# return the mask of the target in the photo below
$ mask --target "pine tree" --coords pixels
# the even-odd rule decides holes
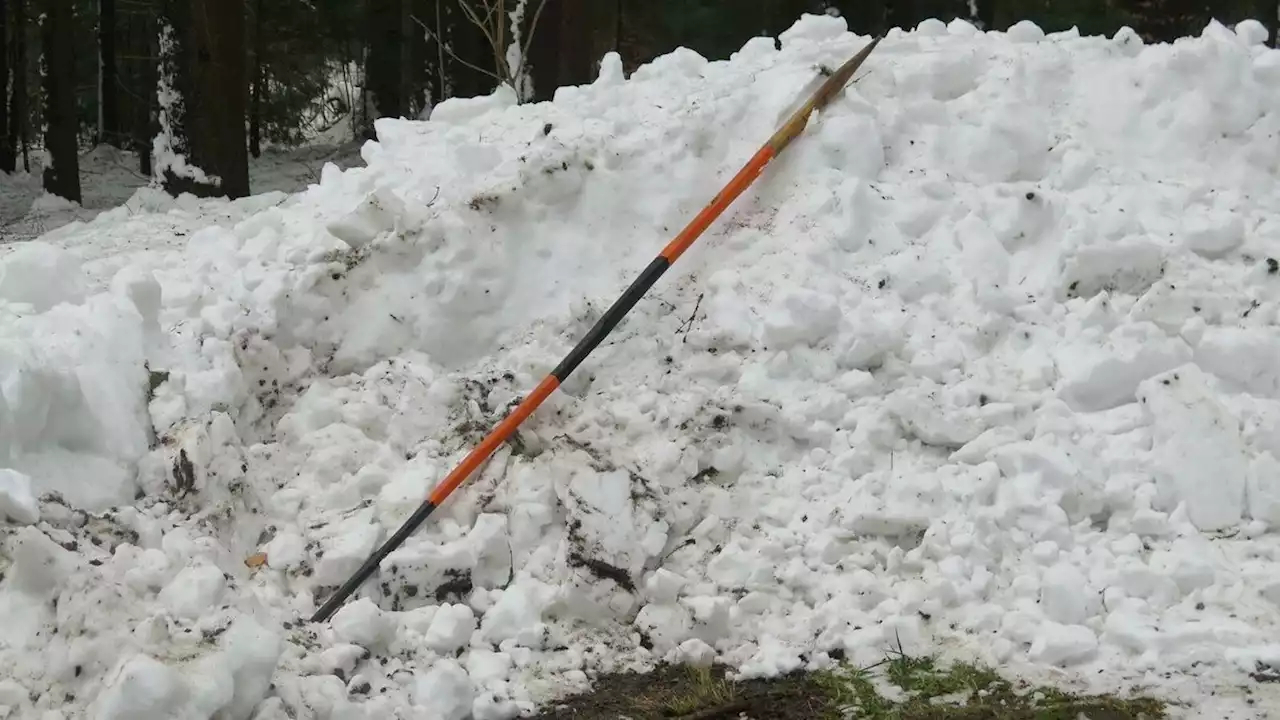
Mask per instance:
[[[1147,42],[1172,42],[1180,37],[1197,34],[1204,28],[1212,14],[1212,10],[1204,0],[1126,0],[1125,5],[1134,22],[1134,28]]]
[[[253,35],[252,46],[253,68],[251,80],[248,139],[250,156],[257,158],[261,156],[261,146],[264,85],[266,81],[264,65],[264,56],[267,45],[265,35],[264,14],[265,10],[263,0],[254,0],[253,13]]]
[[[45,132],[46,165],[43,170],[43,186],[45,191],[75,202],[81,202],[77,146],[78,126],[76,110],[74,51],[74,18],[71,0],[48,0],[40,26],[41,32],[43,91],[42,95]]]
[[[193,0],[191,34],[188,39],[194,52],[194,87],[196,102],[195,120],[198,132],[194,146],[197,163],[218,178],[218,194],[233,199],[250,195],[246,127],[246,95],[247,87],[245,28],[245,6],[243,0]]]
[[[8,45],[7,40],[8,12],[6,0],[0,0],[0,172],[12,173],[15,169],[16,159],[12,150],[7,144],[9,121],[8,104],[10,77]]]
[[[175,195],[185,191],[202,197],[223,196],[233,199],[249,195],[247,136],[245,128],[247,83],[245,41],[245,4],[220,0],[165,0],[161,46],[161,77],[159,89],[162,127],[157,140],[157,170],[163,178],[166,190]]]
[[[403,68],[401,60],[401,47],[403,43],[402,0],[365,0],[366,21],[365,81],[364,85],[366,117],[364,132],[367,139],[374,138],[373,121],[381,117],[400,117],[405,114],[405,106],[401,91],[401,72]]]
[[[99,0],[99,25],[98,30],[99,52],[99,126],[98,141],[120,147],[124,147],[124,134],[121,127],[118,102],[119,94],[119,83],[116,58],[116,0]]]
[[[163,0],[159,19],[157,97],[159,130],[155,139],[153,173],[171,195],[195,191],[194,185],[203,175],[186,166],[191,162],[191,148],[188,132],[188,110],[186,100],[191,94],[191,76],[186,50],[186,36],[190,9],[187,0]]]
[[[10,87],[7,137],[4,140],[6,156],[16,158],[19,147],[21,147],[24,171],[30,172],[30,162],[28,150],[28,126],[27,57],[27,23],[28,17],[26,0],[11,0],[11,21],[12,54],[13,62],[11,70],[12,83]]]

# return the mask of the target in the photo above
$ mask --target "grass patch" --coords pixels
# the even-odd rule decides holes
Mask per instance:
[[[693,714],[701,710],[733,704],[735,696],[733,685],[721,675],[717,676],[710,667],[697,667],[690,670],[690,681],[684,691],[673,696],[663,704],[664,714],[678,716]]]
[[[635,720],[735,720],[743,715],[760,720],[987,720],[1165,720],[1167,704],[1153,698],[1083,695],[1008,680],[989,668],[961,663],[941,668],[933,657],[914,657],[897,654],[871,668],[843,668],[813,673],[799,673],[768,680],[730,681],[722,668],[695,668],[664,666],[645,674],[619,674],[597,678],[594,691],[545,708],[536,718],[550,719],[613,720],[623,716]]]
[[[1037,687],[1024,682],[1011,682],[989,668],[961,662],[942,669],[932,657],[915,657],[898,654],[881,663],[880,671],[843,669],[819,674],[829,676],[822,683],[825,687],[838,689],[838,694],[831,695],[838,716],[853,710],[856,717],[874,720],[1076,720],[1082,716],[1094,720],[1162,720],[1168,716],[1165,702],[1146,697],[1124,698],[1112,695],[1080,695],[1049,687]],[[880,691],[887,685],[891,693]]]

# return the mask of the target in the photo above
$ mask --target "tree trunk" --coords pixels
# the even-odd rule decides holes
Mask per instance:
[[[27,23],[26,0],[12,0],[13,19],[11,36],[13,40],[13,54],[12,81],[9,98],[9,125],[5,145],[7,155],[16,159],[18,149],[21,144],[24,171],[30,172],[27,130],[28,126],[26,69],[27,65],[27,50],[26,31]]]
[[[808,0],[774,0],[768,3],[761,3],[759,10],[765,15],[762,19],[765,27],[765,32],[775,37],[792,26],[803,14],[815,12]],[[847,17],[846,24],[850,23]]]
[[[402,114],[408,117],[414,117],[418,104],[417,90],[419,86],[417,81],[420,75],[415,69],[415,27],[412,18],[415,14],[415,0],[401,0],[399,23],[400,27],[399,70],[397,74],[400,82],[398,94],[401,99]]]
[[[840,10],[850,30],[861,35],[877,35],[886,31],[886,3],[892,0],[842,0],[831,4]]]
[[[619,52],[622,56],[624,71],[630,73],[640,66],[652,60],[660,52],[668,47],[661,39],[663,35],[660,22],[653,4],[647,0],[620,0]]]
[[[563,0],[546,0],[534,35],[529,45],[528,57],[526,61],[530,78],[533,86],[533,100],[539,102],[551,100],[559,83],[560,75],[561,32],[563,8]]]
[[[998,0],[977,0],[977,19],[983,30],[988,31],[996,30],[997,4]]]
[[[1127,0],[1125,9],[1135,18],[1135,30],[1148,42],[1171,42],[1189,34],[1198,34],[1208,23],[1209,13],[1202,3],[1197,0]]]
[[[261,156],[262,112],[262,100],[265,81],[263,55],[265,51],[263,12],[264,8],[263,0],[254,0],[254,34],[253,47],[254,65],[249,117],[249,152],[255,159]]]
[[[593,71],[592,44],[593,24],[592,5],[600,0],[561,0],[559,40],[559,69],[556,83],[556,87],[581,85],[590,83],[597,76]]]
[[[449,58],[449,75],[454,97],[474,97],[491,93],[498,83],[493,76],[477,70],[457,60],[458,57],[474,66],[496,73],[497,68],[493,67],[493,52],[482,30],[472,23],[459,6],[459,1],[475,3],[475,0],[439,0],[442,6],[442,23],[445,27],[443,35],[455,58]]]
[[[243,3],[224,0],[166,0],[165,22],[172,30],[171,38],[161,55],[162,77],[169,86],[162,95],[162,132],[173,154],[185,156],[186,163],[203,172],[205,177],[179,176],[172,167],[157,164],[157,170],[163,175],[165,190],[174,196],[186,191],[201,197],[223,196],[233,199],[249,195],[247,144],[245,127],[246,107],[245,7]]]
[[[374,139],[374,120],[381,117],[400,117],[404,115],[404,105],[401,93],[402,0],[365,0],[366,19],[365,104],[367,111],[365,131],[366,139]]]
[[[139,172],[149,177],[153,174],[152,160],[153,140],[159,131],[158,120],[155,116],[157,105],[157,69],[155,59],[157,55],[157,3],[153,0],[117,0],[117,28],[121,47],[118,76],[120,80],[119,107],[123,131],[128,133],[128,145],[138,156]]]
[[[99,141],[118,147],[124,147],[124,134],[122,133],[118,103],[120,85],[117,68],[116,41],[116,0],[99,0],[99,47],[100,61],[99,84]]]
[[[44,138],[48,163],[43,170],[43,186],[45,191],[77,203],[81,201],[81,189],[78,175],[77,120],[76,114],[73,11],[71,0],[48,0],[41,29],[44,72],[43,105],[46,131]]]
[[[428,41],[426,28],[432,27],[435,21],[437,0],[404,0],[405,20],[403,24],[405,65],[402,71],[406,112],[415,117],[421,116],[431,103],[440,101],[441,97],[432,87],[437,83],[439,61],[434,44]]]
[[[224,0],[192,0],[190,37],[194,96],[194,119],[193,154],[198,165],[219,179],[215,194],[235,199],[250,195],[245,120],[246,57],[245,48],[245,8],[243,2]]]
[[[598,76],[599,64],[605,55],[618,50],[621,14],[620,0],[594,0],[591,5],[592,16],[591,20],[592,26],[589,50],[592,80]],[[534,6],[538,0],[529,0],[530,5]]]
[[[13,151],[7,143],[9,123],[7,100],[8,96],[10,71],[7,39],[8,11],[6,0],[0,0],[0,172],[11,173],[15,170],[16,157]]]
[[[1277,5],[1276,0],[1254,0],[1254,15],[1256,20],[1263,24],[1268,30],[1268,45],[1274,47],[1277,35],[1276,26],[1278,18]]]
[[[193,179],[186,175],[179,175],[169,163],[180,156],[193,163],[189,127],[193,109],[188,105],[192,96],[191,71],[187,50],[191,8],[188,0],[162,0],[159,24],[157,95],[159,129],[157,140],[161,154],[154,158],[153,173],[161,179],[166,192],[174,196],[187,192],[197,192]]]
[[[918,22],[916,4],[914,0],[895,0],[888,4],[887,23],[890,28],[897,27],[904,31],[911,31]]]
[[[443,5],[452,0],[416,0],[419,9],[414,24],[414,33],[422,39],[422,47],[426,76],[424,80],[424,102],[434,105],[450,97],[452,93],[452,84],[451,67],[453,62],[439,40],[446,32],[444,25]]]

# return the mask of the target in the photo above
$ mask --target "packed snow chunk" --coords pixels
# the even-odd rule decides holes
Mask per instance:
[[[520,646],[538,648],[545,636],[546,626],[542,621],[542,615],[554,596],[556,588],[545,585],[535,580],[522,578],[520,582],[500,591],[501,595],[495,604],[485,614],[480,624],[480,635],[488,641],[497,645],[510,639]]]
[[[1157,550],[1151,553],[1148,563],[1151,570],[1159,577],[1172,579],[1179,591],[1184,595],[1213,586],[1217,579],[1216,561],[1220,555],[1204,536],[1191,536],[1176,539],[1170,547]]]
[[[1153,323],[1140,322],[1120,326],[1099,343],[1061,345],[1056,350],[1056,363],[1063,375],[1057,389],[1058,396],[1074,410],[1088,412],[1102,411],[1135,401],[1135,392],[1141,382],[1157,374],[1179,366],[1192,359],[1192,349],[1183,339],[1169,336]]]
[[[512,555],[510,538],[507,531],[507,516],[495,513],[483,513],[476,518],[475,526],[465,539],[473,549],[474,561],[469,575],[474,588],[496,588],[504,586],[510,579],[512,568]]]
[[[79,567],[78,557],[53,541],[49,536],[32,526],[24,526],[8,538],[8,553],[12,563],[6,573],[12,589],[41,598],[50,598]]]
[[[306,556],[305,540],[300,534],[289,532],[280,532],[261,549],[266,554],[269,565],[273,568],[286,570],[296,567],[303,562]]]
[[[768,311],[765,319],[763,339],[769,348],[779,350],[800,344],[817,344],[834,338],[834,333],[841,319],[841,312],[836,298],[830,295],[802,288],[796,288],[776,301]]]
[[[516,106],[518,102],[518,97],[512,88],[505,83],[500,85],[489,95],[470,97],[452,97],[433,105],[429,122],[450,125],[464,125],[477,120],[489,113]],[[384,120],[380,119],[375,124],[375,129]]]
[[[358,568],[376,547],[381,538],[382,530],[380,525],[370,522],[373,512],[364,512],[348,518],[333,528],[333,533],[325,544],[323,557],[316,563],[314,578],[317,583],[328,585],[340,585]]]
[[[556,491],[568,513],[571,529],[571,541],[582,558],[606,563],[625,575],[631,584],[638,582],[646,563],[661,554],[668,538],[669,524],[660,517],[660,509],[654,498],[655,487],[642,478],[623,470],[600,472],[592,469],[592,461],[586,452],[575,452],[572,456],[579,461],[565,467],[567,475],[556,476]]]
[[[1269,452],[1265,451],[1252,459],[1246,490],[1248,518],[1265,522],[1269,527],[1280,528],[1280,462]]]
[[[620,85],[625,81],[625,70],[620,54],[615,51],[609,51],[601,58],[600,69],[594,84],[599,87],[610,87]]]
[[[477,564],[477,549],[470,538],[465,537],[458,540],[441,544],[431,542],[401,547],[389,555],[382,565],[380,589],[382,595],[392,599],[391,609],[413,609],[431,602],[433,597],[464,596],[474,584],[470,576]]]
[[[44,312],[61,303],[79,304],[86,298],[88,280],[81,268],[81,264],[70,252],[41,241],[21,243],[17,250],[0,257],[0,300],[31,305],[38,312]]]
[[[978,28],[971,22],[959,17],[948,22],[947,27],[948,33],[954,36],[965,37],[972,37],[980,32]]]
[[[40,514],[38,501],[33,494],[31,481],[29,477],[14,470],[0,468],[0,520],[7,520],[14,523],[29,525],[38,522]]]
[[[1042,580],[1040,601],[1045,615],[1052,621],[1066,625],[1081,625],[1098,611],[1097,592],[1093,590],[1084,574],[1076,566],[1065,563],[1059,563],[1046,571]]]
[[[673,603],[650,603],[641,608],[634,621],[635,626],[644,631],[653,644],[653,650],[660,656],[672,651],[689,638],[693,628],[693,616],[684,606]]]
[[[901,350],[906,340],[907,323],[902,313],[892,311],[888,304],[868,302],[861,304],[845,317],[840,334],[836,342],[836,359],[841,367],[866,371],[874,369],[882,363],[886,357]]]
[[[1264,45],[1267,41],[1270,34],[1266,26],[1257,20],[1253,19],[1246,19],[1236,24],[1234,31],[1239,38],[1247,45],[1252,46]],[[1273,17],[1272,20],[1277,19]]]
[[[472,715],[472,707],[475,697],[475,690],[467,673],[459,663],[451,659],[443,659],[438,661],[425,673],[415,675],[415,681],[412,690],[412,700],[427,716],[441,720],[464,720]]]
[[[837,38],[841,36],[848,31],[847,23],[844,18],[825,14],[813,14],[805,13],[789,28],[781,33],[778,37],[782,49],[786,50],[809,43],[819,43]]]
[[[1127,57],[1135,57],[1141,53],[1145,43],[1141,36],[1132,28],[1128,26],[1122,26],[1115,34],[1112,39],[1112,44],[1122,53]]]
[[[980,125],[972,126],[960,125],[952,131],[957,136],[954,144],[948,142],[942,151],[942,158],[946,160],[955,174],[977,183],[997,183],[1040,179],[1044,176],[1049,158],[1050,138],[1048,134],[1048,124],[1040,114],[1022,107],[1010,106],[1005,112],[984,118]]]
[[[358,249],[376,239],[383,233],[395,230],[405,214],[405,204],[388,188],[383,187],[372,192],[354,209],[346,215],[328,224],[328,231],[353,249]]]
[[[976,465],[981,463],[988,459],[992,452],[998,448],[1025,439],[1024,435],[1013,428],[1002,426],[997,426],[985,430],[975,438],[953,452],[949,458],[952,462]]]
[[[1059,666],[1067,666],[1093,659],[1099,644],[1096,634],[1090,628],[1080,625],[1066,625],[1055,622],[1048,622],[1037,628],[1029,653],[1030,658],[1035,662]]]
[[[22,685],[11,679],[2,679],[0,683],[0,720],[8,720],[9,718],[24,717],[21,713],[28,710],[30,694]]]
[[[1088,245],[1078,248],[1068,259],[1061,282],[1066,298],[1082,297],[1089,298],[1101,292],[1121,293],[1139,295],[1161,278],[1165,270],[1166,254],[1164,248],[1149,240],[1129,239],[1110,243]]]
[[[147,655],[134,654],[124,660],[113,678],[109,680],[106,688],[91,706],[95,720],[168,720],[178,715],[177,710],[187,703],[188,690],[182,675],[176,670]]]
[[[168,611],[179,618],[194,619],[216,607],[226,587],[226,582],[223,572],[215,566],[206,564],[185,567],[159,594],[158,598]]]
[[[1244,514],[1246,484],[1250,470],[1250,454],[1241,433],[1239,422],[1220,401],[1209,377],[1197,366],[1188,364],[1145,380],[1138,389],[1138,396],[1153,432],[1152,458],[1163,493],[1172,506],[1184,502],[1188,519],[1201,531],[1222,530],[1239,524]]]
[[[339,641],[358,645],[371,649],[379,649],[388,638],[393,629],[390,620],[385,616],[380,608],[367,598],[362,598],[340,608],[331,620],[335,636]]]
[[[1029,20],[1021,20],[1010,27],[1007,32],[1009,38],[1015,42],[1020,43],[1033,43],[1041,41],[1045,38],[1045,32],[1036,24]]]
[[[469,606],[461,604],[444,604],[439,606],[432,617],[423,641],[426,646],[442,655],[453,653],[466,645],[478,625],[473,611]]]
[[[1280,363],[1275,362],[1280,356],[1280,331],[1273,326],[1263,327],[1228,327],[1205,328],[1195,349],[1194,360],[1199,367],[1223,381],[1223,389],[1253,394],[1260,397],[1280,398]]]
[[[1006,477],[1026,480],[1033,493],[1059,505],[1070,521],[1077,522],[1093,516],[1103,510],[1105,497],[1101,491],[1100,474],[1092,465],[1090,456],[1066,444],[1057,444],[1053,436],[1042,436],[1030,441],[1010,443],[992,450],[991,457]],[[1001,485],[1001,491],[1014,495],[1024,486],[1020,484]]]
[[[207,708],[213,704],[215,717],[231,720],[249,720],[255,709],[270,690],[273,676],[283,650],[283,638],[277,629],[265,627],[250,615],[239,615],[224,635],[223,647],[218,653],[204,657],[203,662],[210,682],[199,688],[200,695],[195,698],[195,705]],[[226,692],[228,686],[232,689],[228,698]]]
[[[822,158],[823,165],[839,171],[845,178],[877,179],[884,168],[884,151],[879,127],[874,116],[855,113],[844,115],[833,115],[828,117],[816,128],[808,151]],[[848,138],[858,138],[858,142],[850,143]]]
[[[941,37],[947,35],[947,27],[945,23],[936,18],[928,18],[918,23],[915,29],[916,34],[926,37]]]
[[[907,433],[931,445],[957,449],[978,437],[988,428],[977,401],[970,405],[965,403],[965,398],[960,394],[926,381],[915,387],[896,392],[889,398],[889,409]]]
[[[1184,219],[1182,232],[1185,244],[1192,251],[1206,258],[1219,258],[1243,245],[1245,230],[1244,221],[1238,213],[1227,211],[1202,211]]]
[[[15,437],[17,430],[10,409],[9,404],[5,397],[2,385],[0,385],[0,466],[8,466],[11,462],[14,449]]]
[[[134,501],[135,484],[132,466],[149,450],[151,427],[145,405],[147,384],[141,319],[131,300],[104,293],[90,297],[83,305],[59,305],[40,315],[22,317],[10,324],[0,324],[0,391],[5,397],[6,412],[0,407],[0,452],[6,438],[9,443],[10,467],[29,476],[36,496],[57,491],[70,504],[91,512]]]

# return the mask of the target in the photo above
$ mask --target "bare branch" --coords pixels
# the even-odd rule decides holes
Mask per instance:
[[[531,41],[533,39],[542,10],[546,4],[546,0],[539,0],[538,4],[536,8],[521,50],[521,57],[522,67],[527,66],[528,51],[530,47]]]
[[[489,44],[496,67],[501,73],[498,77],[498,82],[511,82],[501,47],[500,32],[497,38],[494,34],[493,20],[495,13],[495,6],[490,5],[489,0],[481,0],[485,10],[485,16],[482,20],[474,9],[468,4],[468,0],[458,0],[459,5],[472,23],[480,29]],[[500,15],[496,20],[499,29],[503,23]]]
[[[468,19],[480,29],[492,47],[497,45],[497,40],[493,36],[491,31],[487,23],[491,13],[486,13],[486,19],[481,19],[473,9],[467,4],[467,0],[458,0],[458,3],[468,17]]]
[[[494,70],[487,70],[458,56],[453,50],[445,46],[438,32],[434,32],[415,16],[410,17],[435,41],[440,49],[462,64],[499,82],[510,85],[517,95],[518,101],[523,101],[522,92],[523,80],[527,77],[528,55],[546,0],[517,0],[525,6],[519,10],[519,18],[510,18],[507,13],[507,0],[457,0],[458,6],[468,21],[480,31],[488,44],[494,61]],[[533,16],[527,31],[520,40],[518,51],[520,55],[519,63],[514,67],[508,62],[506,41],[509,36],[514,44],[521,33],[519,25],[523,25],[529,2],[536,2]]]
[[[425,25],[415,14],[411,14],[410,18],[424,30],[436,43],[438,48],[443,52],[448,53],[450,57],[462,64],[499,82],[503,82],[503,77],[490,70],[480,67],[457,55],[451,48],[447,47],[440,36]]]

